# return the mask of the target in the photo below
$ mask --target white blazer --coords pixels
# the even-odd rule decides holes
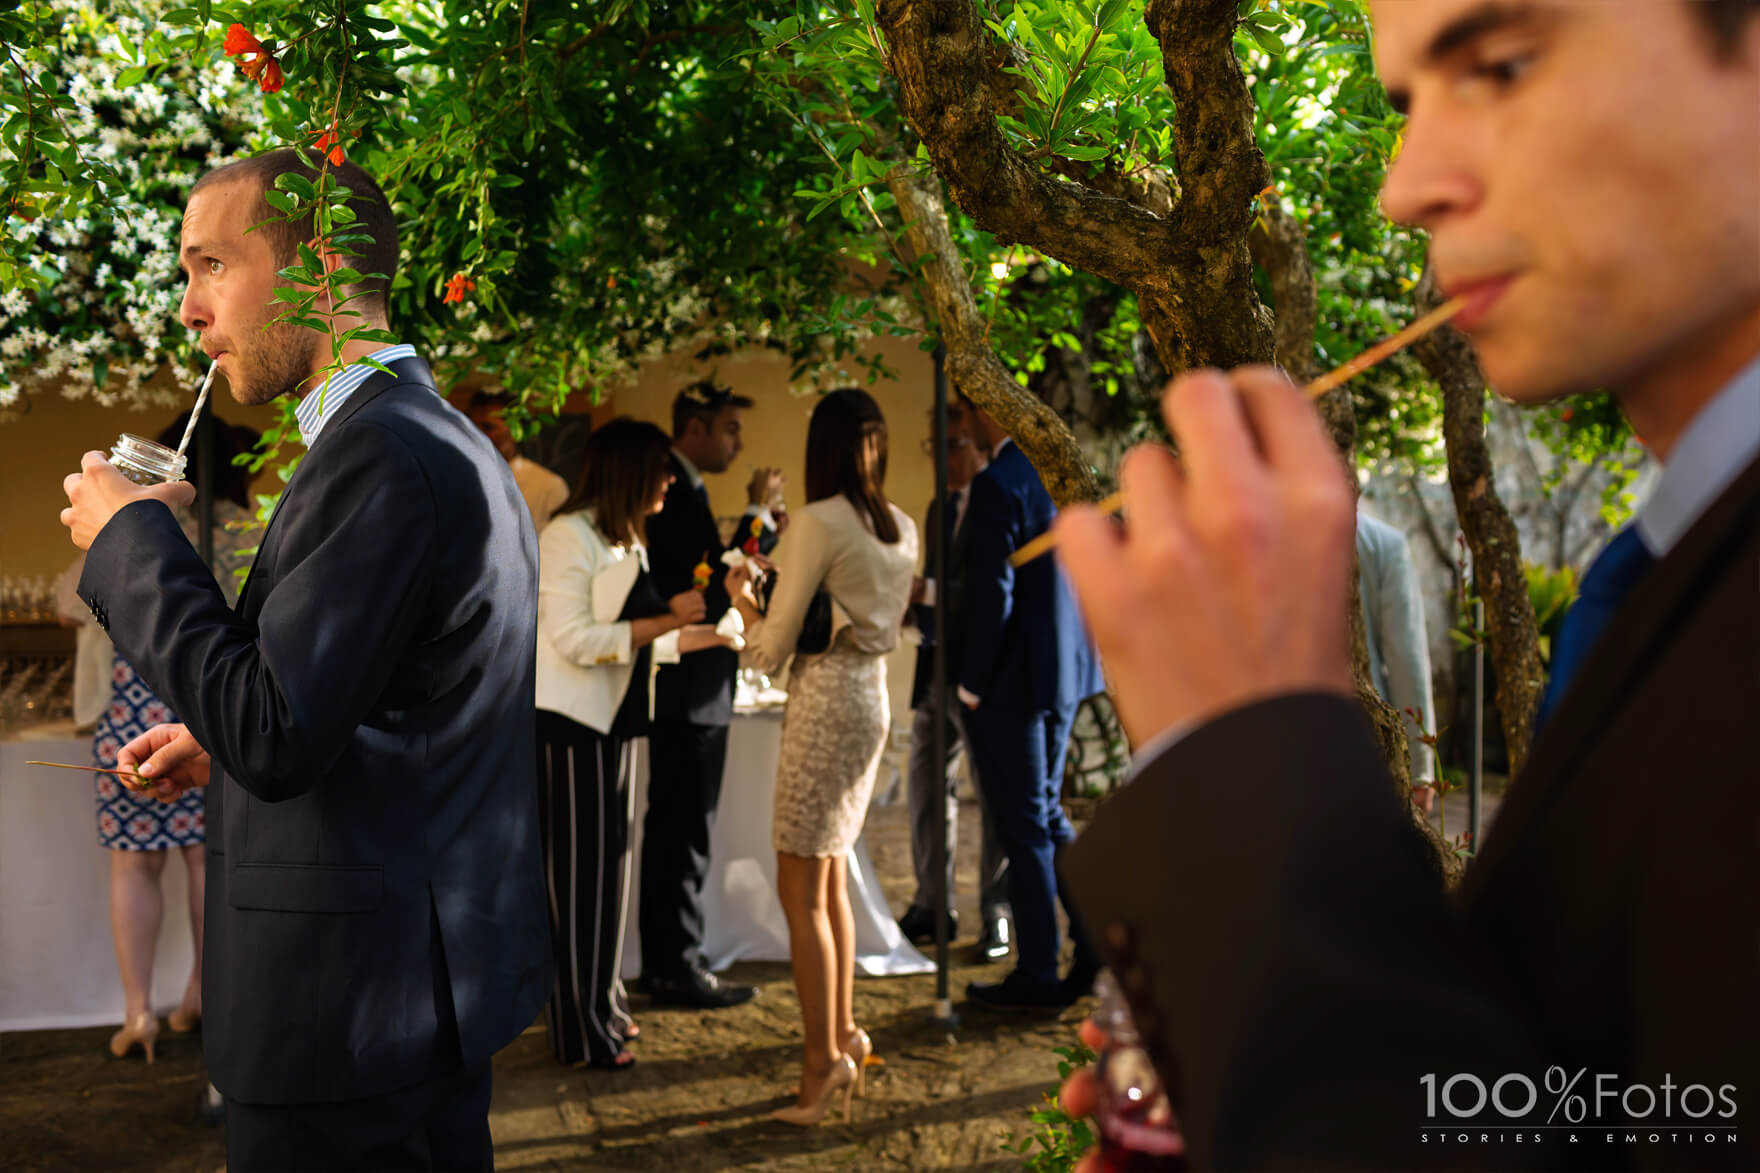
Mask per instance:
[[[611,546],[597,530],[588,510],[556,516],[540,535],[538,625],[536,660],[536,708],[557,713],[600,732],[608,732],[630,686],[634,657],[631,622],[618,619],[640,570],[648,565],[645,548],[638,542],[628,548]],[[653,640],[651,666],[679,661],[677,629]]]

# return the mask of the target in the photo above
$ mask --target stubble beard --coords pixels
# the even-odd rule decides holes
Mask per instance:
[[[257,406],[295,392],[312,373],[319,335],[308,328],[278,321],[273,321],[253,332],[252,345],[237,354],[240,378],[231,381],[233,397],[243,406]]]

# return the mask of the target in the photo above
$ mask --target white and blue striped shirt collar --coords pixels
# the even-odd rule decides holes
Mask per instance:
[[[361,384],[379,371],[363,362],[355,362],[331,376],[327,387],[321,384],[303,397],[296,409],[296,417],[303,441],[309,449],[326,424]],[[372,353],[369,358],[382,364],[416,356],[412,344],[394,344]]]

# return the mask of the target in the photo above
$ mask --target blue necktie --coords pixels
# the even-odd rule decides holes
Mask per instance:
[[[1634,524],[1621,530],[1594,561],[1580,583],[1578,598],[1569,606],[1553,645],[1550,677],[1534,722],[1536,734],[1554,712],[1576,673],[1621,603],[1656,559],[1648,552]]]

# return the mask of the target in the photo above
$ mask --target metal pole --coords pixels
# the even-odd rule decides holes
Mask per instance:
[[[1484,654],[1485,626],[1484,603],[1481,598],[1475,601],[1475,631],[1478,636],[1474,644],[1474,693],[1472,763],[1468,799],[1468,819],[1472,850],[1476,853],[1479,848],[1484,747]]]
[[[932,648],[934,725],[933,758],[938,786],[934,803],[937,830],[933,855],[934,875],[949,883],[947,803],[941,788],[945,786],[950,698],[948,694],[946,643],[948,591],[942,586],[947,580],[950,555],[950,520],[947,507],[948,389],[945,367],[945,347],[938,342],[933,354],[934,373],[933,456],[937,526],[929,538],[933,545],[938,580],[934,608],[934,636]],[[937,903],[935,935],[937,978],[934,1018],[938,1025],[951,1029],[959,1024],[952,1007],[949,987],[950,947],[947,908],[954,895],[951,887]]]

